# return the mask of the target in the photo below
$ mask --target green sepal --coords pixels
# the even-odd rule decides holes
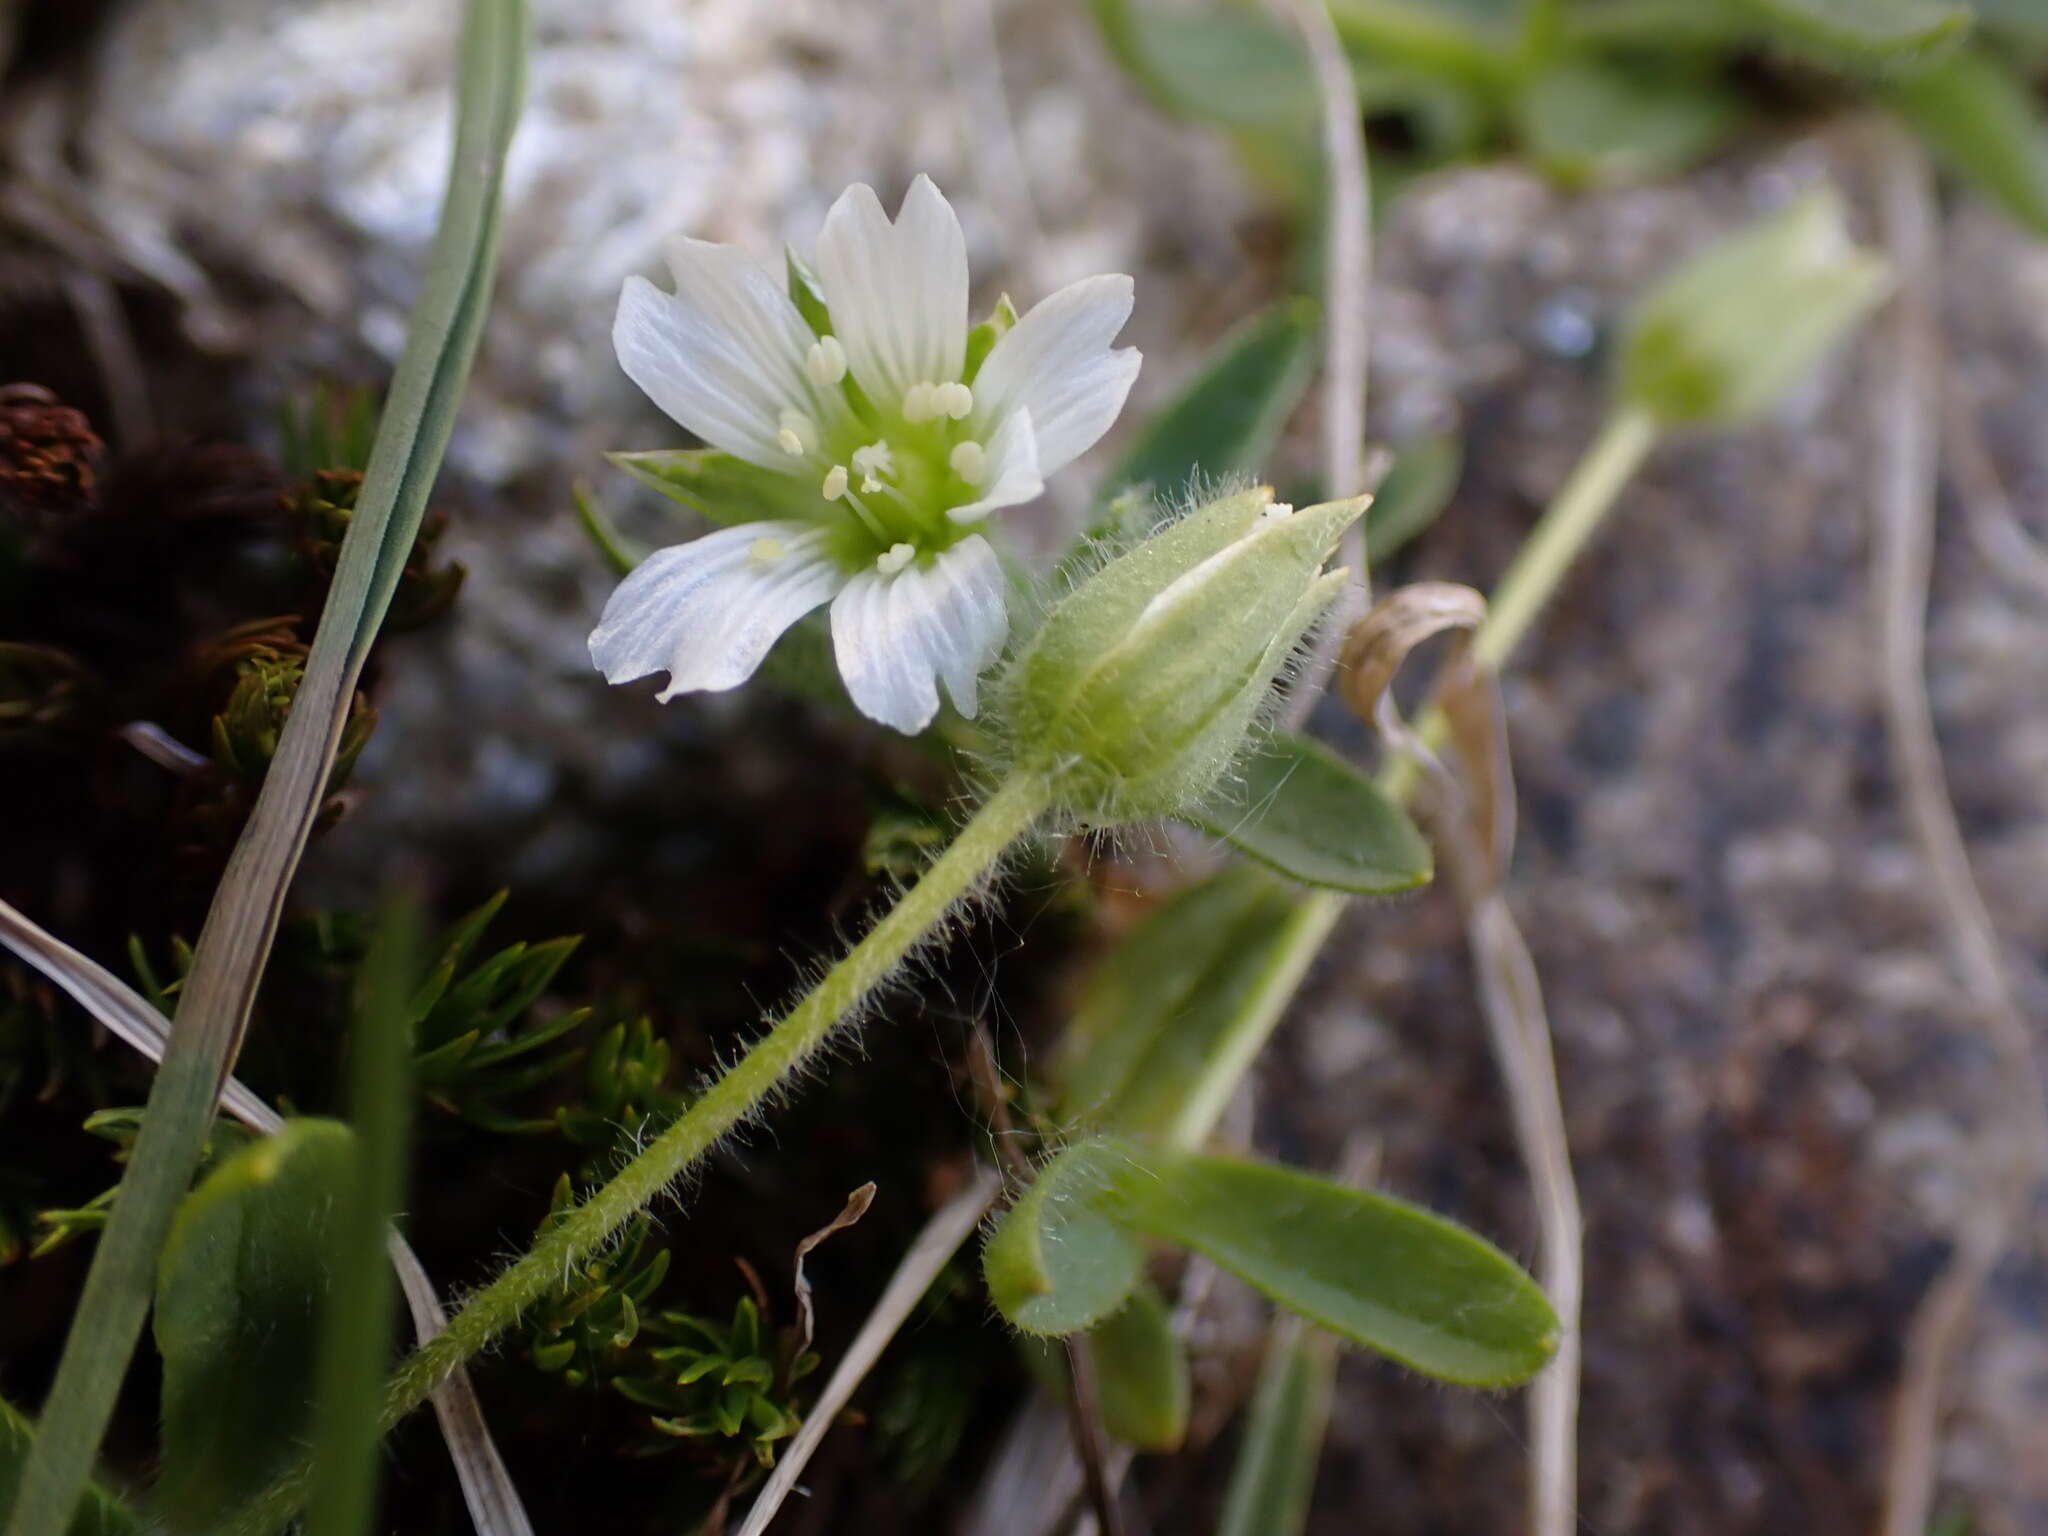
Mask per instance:
[[[1364,498],[1293,511],[1272,505],[1264,488],[1218,499],[1174,523],[1086,579],[1055,607],[1000,681],[1008,726],[1023,764],[1045,774],[1061,804],[1085,820],[1106,824],[1182,813],[1205,797],[1229,764],[1286,657],[1342,583],[1338,573],[1317,574],[1345,528],[1364,512]]]
[[[822,337],[833,333],[831,318],[820,281],[815,271],[793,246],[785,246],[786,280],[789,296],[805,322],[815,336]]]
[[[769,470],[714,449],[609,452],[607,459],[650,488],[715,523],[728,526],[766,520],[816,520],[822,505],[819,488],[798,477]]]
[[[1009,295],[1005,293],[1000,295],[988,319],[972,328],[967,337],[962,377],[963,382],[971,385],[996,343],[1017,323],[1018,313]]]

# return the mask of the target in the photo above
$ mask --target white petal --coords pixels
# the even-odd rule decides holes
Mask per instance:
[[[961,714],[971,719],[977,711],[977,678],[1000,654],[1007,630],[1004,580],[999,560],[986,539],[974,534],[941,553],[928,569],[913,565],[889,576],[873,569],[855,575],[832,604],[831,617],[835,656],[852,700],[864,714],[909,735],[923,729],[937,713],[940,679]]]
[[[986,480],[978,500],[950,509],[948,516],[958,524],[973,523],[999,508],[1027,503],[1037,498],[1045,489],[1031,411],[1019,408],[1006,415],[984,447]]]
[[[855,379],[878,405],[894,409],[914,383],[958,381],[963,366],[967,328],[968,276],[964,236],[953,209],[929,178],[920,174],[908,192],[892,225],[871,187],[850,185],[829,211],[818,241],[816,267],[833,322]]]
[[[672,246],[669,256],[676,292],[668,295],[640,276],[626,280],[612,333],[621,367],[669,416],[713,446],[767,468],[788,469],[793,461],[776,443],[784,409],[796,409],[816,417],[831,404],[818,396],[803,370],[812,337],[797,310],[773,277],[731,247],[687,239]]]
[[[762,522],[726,528],[650,555],[617,587],[588,643],[593,661],[610,683],[624,683],[665,669],[671,674],[662,701],[684,691],[730,689],[749,679],[780,636],[801,617],[831,598],[845,580],[843,571],[825,554],[823,531],[797,522]]]
[[[1121,410],[1142,360],[1136,348],[1112,349],[1111,344],[1134,307],[1131,277],[1114,274],[1087,278],[1060,289],[1037,304],[998,340],[973,381],[977,420],[1000,422],[1007,411],[1027,407],[1033,416],[1041,472],[1049,476],[1091,447],[1108,429]]]

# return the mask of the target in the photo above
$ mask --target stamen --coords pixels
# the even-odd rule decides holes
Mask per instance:
[[[1295,510],[1292,504],[1281,502],[1271,502],[1262,509],[1260,515],[1263,520],[1279,520],[1291,516]]]
[[[872,480],[880,476],[895,474],[895,468],[892,450],[886,441],[879,441],[856,449],[850,457],[851,468]]]
[[[865,506],[858,496],[849,491],[843,496],[843,504],[854,512],[859,521],[872,536],[879,541],[889,537],[876,515]]]
[[[904,396],[901,409],[904,420],[909,423],[919,423],[933,419],[939,413],[935,398],[935,387],[927,382],[919,382],[909,387]]]
[[[753,540],[749,547],[749,557],[755,564],[766,565],[776,563],[786,552],[786,547],[780,539],[770,536],[765,536]]]
[[[813,342],[806,355],[805,366],[808,377],[819,386],[836,385],[846,376],[847,361],[843,346],[836,336],[826,335]]]
[[[978,487],[986,478],[988,467],[986,451],[980,443],[972,440],[964,440],[954,446],[949,455],[948,462],[953,471],[967,484]]]
[[[849,478],[847,468],[842,465],[833,465],[826,474],[821,488],[823,497],[828,501],[836,501],[846,494]]]
[[[784,408],[779,415],[780,429],[777,436],[778,447],[793,457],[799,457],[814,451],[818,445],[818,430],[816,424],[804,413],[793,408]]]
[[[893,576],[909,565],[915,556],[915,550],[911,544],[900,542],[895,544],[886,552],[877,557],[876,564],[878,571],[884,575]]]
[[[956,421],[965,419],[971,412],[974,404],[972,391],[966,384],[955,381],[933,386],[932,399],[934,414],[940,414]]]

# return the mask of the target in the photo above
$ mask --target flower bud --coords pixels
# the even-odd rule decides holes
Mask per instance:
[[[1260,488],[1214,500],[1106,565],[1057,604],[1004,677],[1010,728],[1020,765],[1046,774],[1062,804],[1090,821],[1105,823],[1171,815],[1203,797],[1228,767],[1282,663],[1342,584],[1343,572],[1320,573],[1343,530],[1364,513],[1368,497],[1293,511]]]
[[[1661,283],[1638,305],[1623,342],[1619,386],[1625,402],[1648,411],[1664,427],[1730,424],[1759,414],[1776,404],[1824,353],[1870,312],[1889,285],[1889,269],[1882,257],[1853,245],[1847,233],[1841,196],[1825,185],[1805,195],[1783,210],[1706,250]]]

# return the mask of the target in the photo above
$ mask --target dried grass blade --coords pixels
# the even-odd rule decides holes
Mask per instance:
[[[1583,1222],[1571,1165],[1548,1020],[1537,970],[1504,894],[1514,839],[1516,797],[1497,676],[1478,660],[1469,639],[1486,623],[1486,602],[1473,590],[1444,583],[1425,583],[1398,590],[1380,603],[1345,640],[1345,699],[1355,712],[1422,768],[1422,813],[1437,842],[1464,920],[1492,1047],[1507,1087],[1518,1147],[1530,1175],[1539,1220],[1542,1282],[1561,1325],[1558,1353],[1530,1388],[1530,1530],[1533,1536],[1572,1536],[1577,1524],[1576,1450],[1583,1288]],[[1459,771],[1454,771],[1398,716],[1387,689],[1414,646],[1445,631],[1459,636],[1432,690]]]
[[[1948,787],[1927,690],[1925,627],[1931,576],[1937,470],[1941,348],[1936,313],[1939,237],[1929,165],[1916,143],[1894,130],[1880,142],[1880,220],[1886,251],[1901,277],[1888,322],[1889,358],[1876,401],[1873,573],[1880,610],[1883,708],[1903,802],[1931,876],[1938,917],[1969,1000],[1969,1024],[1981,1031],[1999,1063],[2003,1100],[1978,1139],[1977,1193],[1956,1232],[1954,1253],[1914,1315],[1905,1340],[1903,1365],[1889,1425],[1881,1528],[1886,1536],[1917,1536],[1929,1527],[1934,1499],[1942,1387],[1966,1339],[1978,1296],[2013,1240],[2048,1158],[2048,1114],[2041,1097],[2040,1067],[2028,1022],[2020,1012],[2000,956],[1998,934],[1977,884]]]
[[[940,1271],[974,1231],[1001,1191],[1000,1175],[983,1168],[970,1185],[933,1215],[906,1253],[877,1302],[748,1513],[738,1536],[762,1536],[835,1420]]]

